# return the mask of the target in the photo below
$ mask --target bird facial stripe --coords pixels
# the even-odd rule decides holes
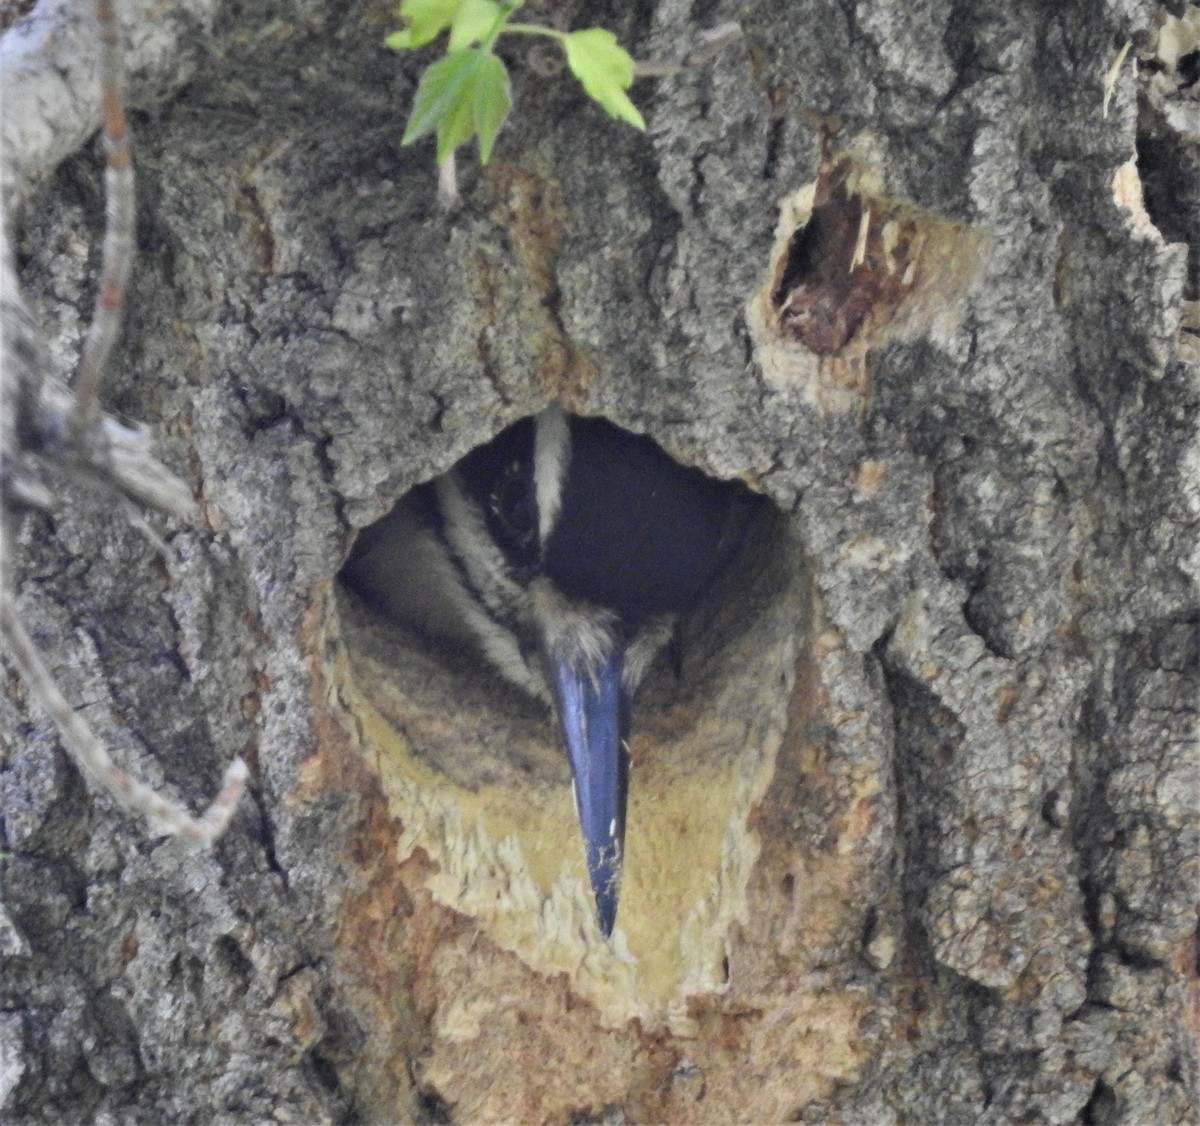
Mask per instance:
[[[500,622],[493,618],[477,603],[472,603],[470,594],[464,591],[462,613],[472,624],[472,629],[484,656],[508,679],[536,697],[549,703],[551,695],[536,663],[531,664],[514,634]]]
[[[545,546],[561,510],[563,484],[570,455],[570,436],[565,414],[557,404],[552,404],[536,417],[534,456],[534,477],[538,512],[540,544]]]
[[[463,617],[468,620],[484,654],[509,679],[544,700],[550,695],[530,656],[537,652],[537,642],[527,626],[529,596],[524,588],[512,578],[503,554],[489,535],[481,512],[476,502],[465,493],[452,471],[437,480],[436,487],[441,516],[438,534],[446,557],[453,566],[460,594],[455,600]]]
[[[511,578],[504,556],[488,532],[480,508],[462,489],[453,471],[438,479],[436,488],[442,516],[442,531],[448,552],[457,564],[467,585],[493,617],[504,623],[519,619],[519,605],[523,596],[522,588]]]

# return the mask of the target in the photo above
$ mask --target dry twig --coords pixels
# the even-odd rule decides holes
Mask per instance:
[[[121,52],[113,0],[95,0],[102,51],[101,85],[106,153],[106,225],[94,317],[84,345],[73,395],[47,381],[44,348],[16,284],[3,216],[0,220],[0,493],[0,635],[27,689],[57,725],[64,745],[81,770],[111,793],[126,809],[143,814],[164,831],[208,846],[227,828],[249,774],[240,757],[231,762],[216,798],[199,818],[118,768],[87,724],[66,700],[16,612],[10,569],[15,543],[15,508],[32,505],[48,508],[53,500],[38,470],[51,467],[94,481],[141,505],[183,518],[193,515],[194,505],[188,484],[164,468],[154,454],[148,430],[128,427],[99,411],[99,393],[120,331],[134,248],[134,177],[121,89]]]
[[[247,778],[247,768],[242,758],[235,758],[226,771],[220,792],[200,818],[194,818],[182,806],[167,799],[116,766],[98,738],[65,698],[17,615],[11,594],[6,591],[0,594],[0,633],[28,691],[40,702],[56,725],[66,747],[78,766],[128,810],[144,815],[164,831],[204,845],[210,844],[227,828]]]
[[[120,332],[126,290],[134,255],[135,189],[130,145],[121,90],[122,62],[120,39],[112,0],[96,0],[96,13],[102,47],[101,86],[106,157],[105,183],[106,221],[100,276],[91,325],[85,340],[75,384],[75,404],[71,427],[76,444],[83,447],[96,422],[100,384]]]

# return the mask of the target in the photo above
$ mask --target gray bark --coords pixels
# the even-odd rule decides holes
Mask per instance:
[[[18,563],[21,610],[64,687],[123,765],[198,808],[234,754],[252,763],[251,796],[211,853],[154,839],[83,783],[14,677],[0,698],[3,902],[0,906],[0,1086],[4,1121],[519,1121],[1188,1122],[1197,1104],[1197,672],[1200,372],[1180,316],[1199,294],[1200,210],[1191,88],[1125,67],[1103,118],[1104,75],[1125,40],[1146,51],[1163,12],[1151,2],[997,5],[987,0],[619,7],[572,10],[569,26],[608,25],[643,59],[681,59],[704,29],[739,18],[747,35],[702,66],[634,87],[649,124],[644,136],[608,120],[563,77],[547,81],[513,48],[515,111],[486,170],[460,160],[461,208],[438,208],[431,146],[398,147],[421,63],[383,50],[381,9],[307,2],[130,9],[140,251],[125,341],[106,407],[158,427],[166,460],[201,496],[202,523],[168,528],[169,558],[75,482],[58,514],[25,520]],[[401,494],[550,398],[650,434],[681,459],[755,483],[788,517],[770,574],[715,627],[723,640],[680,687],[652,683],[642,722],[649,764],[656,749],[730,818],[697,946],[648,965],[655,925],[671,951],[686,945],[649,903],[622,906],[636,963],[620,963],[576,928],[570,895],[544,900],[497,840],[568,791],[547,718],[480,675],[378,632],[332,585],[353,536]],[[5,72],[4,193],[18,201],[21,280],[59,374],[71,371],[85,325],[104,214],[88,40],[48,37]],[[921,236],[911,285],[831,356],[782,336],[769,305],[792,231],[779,206],[816,177],[848,153],[873,210]],[[33,44],[48,20],[78,29],[77,5],[46,1],[4,38]],[[418,761],[440,740],[465,752],[432,783]],[[1147,210],[1113,185],[1136,154]],[[510,794],[485,833],[471,792]],[[514,903],[491,906],[484,868]],[[682,810],[700,836],[708,802]]]

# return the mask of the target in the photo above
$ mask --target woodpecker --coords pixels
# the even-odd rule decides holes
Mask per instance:
[[[552,704],[572,772],[574,795],[599,928],[607,939],[616,923],[630,766],[628,743],[634,695],[657,654],[677,635],[678,624],[735,555],[761,499],[740,483],[718,481],[675,461],[653,441],[600,418],[576,416],[553,404],[538,415],[517,421],[443,475],[413,490],[387,516],[362,532],[342,573],[344,581],[390,619],[432,637],[474,649],[510,682]]]

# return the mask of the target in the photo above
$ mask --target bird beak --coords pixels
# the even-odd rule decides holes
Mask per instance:
[[[617,644],[610,655],[583,667],[547,656],[546,660],[561,729],[573,773],[576,804],[584,840],[586,861],[601,931],[606,938],[611,935],[617,911],[622,860],[629,767],[626,745],[630,711],[629,695],[622,686],[623,647]]]

